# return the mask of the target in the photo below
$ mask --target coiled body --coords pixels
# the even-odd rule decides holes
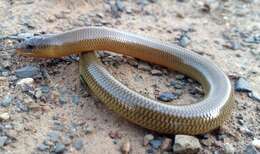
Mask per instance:
[[[207,59],[193,52],[173,44],[169,44],[128,33],[107,28],[95,27],[90,27],[76,30],[55,35],[40,39],[35,48],[32,52],[20,52],[24,55],[43,57],[59,57],[72,54],[91,51],[92,52],[82,54],[80,61],[80,71],[81,77],[86,83],[93,93],[109,108],[129,120],[143,127],[163,133],[171,134],[175,133],[186,134],[198,134],[207,132],[219,126],[229,117],[234,103],[233,92],[230,82],[226,75],[213,63]],[[134,57],[170,68],[189,76],[201,83],[206,94],[203,100],[197,103],[189,105],[179,105],[177,106],[164,104],[149,98],[143,96],[128,88],[113,78],[102,66],[93,52],[96,50],[106,50]]]

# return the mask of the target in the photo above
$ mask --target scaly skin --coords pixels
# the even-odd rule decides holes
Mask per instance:
[[[148,129],[167,134],[199,134],[207,132],[220,126],[230,116],[234,103],[234,97],[232,88],[229,80],[225,74],[213,63],[209,60],[191,51],[172,44],[169,44],[128,33],[107,28],[99,27],[88,27],[79,29],[64,33],[40,38],[34,38],[21,44],[17,50],[19,54],[27,56],[42,57],[60,57],[72,54],[82,53],[80,57],[80,72],[81,78],[89,87],[94,94],[110,109],[116,112],[130,121]],[[161,103],[143,96],[129,89],[115,79],[104,69],[95,55],[93,50],[106,50],[134,57],[170,68],[189,76],[201,83],[206,94],[203,100],[195,104],[187,105],[169,105]]]

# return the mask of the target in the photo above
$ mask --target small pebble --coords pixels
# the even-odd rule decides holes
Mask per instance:
[[[160,94],[158,98],[160,101],[169,102],[175,99],[177,99],[177,95],[174,94],[170,92],[164,92]]]
[[[154,136],[152,134],[148,134],[144,136],[144,140],[143,145],[146,146],[148,145],[150,141],[154,139]]]
[[[182,80],[186,77],[184,75],[180,74],[179,74],[175,76],[176,80]]]
[[[138,65],[138,63],[136,59],[132,58],[127,58],[127,63],[132,66],[137,67]]]
[[[183,34],[182,34],[179,39],[179,45],[183,47],[186,47],[189,43],[190,45],[191,40],[190,39],[187,35]]]
[[[8,138],[7,136],[1,136],[0,139],[0,148],[4,146],[7,142]]]
[[[40,88],[43,94],[44,93],[48,93],[50,90],[48,85],[43,85],[45,86],[41,86],[41,88]]]
[[[4,100],[0,101],[0,105],[3,107],[7,107],[10,106],[11,102],[13,101],[13,97],[9,95],[7,95],[2,99]]]
[[[63,153],[65,150],[65,145],[61,143],[57,143],[56,145],[55,143],[54,150],[52,150],[56,153]]]
[[[76,139],[76,140],[73,145],[75,149],[79,151],[80,150],[81,150],[84,144],[84,143],[82,139]]]
[[[239,92],[251,92],[252,90],[248,82],[245,78],[240,77],[236,82],[235,85],[235,90]]]
[[[17,100],[16,103],[16,107],[18,112],[28,112],[29,110],[28,106],[24,104],[21,100]]]
[[[41,151],[45,151],[49,149],[49,146],[48,146],[44,144],[39,144],[37,147],[38,150]]]
[[[164,139],[160,147],[161,150],[165,151],[169,151],[172,147],[172,139],[168,138],[164,138]]]
[[[0,120],[4,120],[5,121],[9,119],[10,117],[9,113],[5,112],[6,113],[1,113],[0,116]]]
[[[116,0],[115,5],[116,6],[118,11],[123,12],[125,8],[125,7],[122,1],[120,0]]]
[[[175,142],[173,146],[173,151],[176,153],[188,153],[192,154],[197,153],[202,149],[201,145],[198,139],[192,136],[184,135],[176,135],[175,138]]]
[[[250,92],[249,94],[248,92],[248,96],[254,100],[258,101],[259,103],[260,101],[260,95],[258,93],[254,92]]]
[[[244,154],[259,154],[259,151],[251,144],[247,146],[244,151]]]
[[[233,50],[237,50],[241,48],[241,46],[239,42],[237,41],[230,41],[229,44],[225,45],[225,47],[226,47]]]
[[[76,105],[78,105],[80,102],[80,97],[76,95],[74,95],[70,98],[72,99],[72,103]]]
[[[153,75],[160,76],[163,74],[162,71],[156,69],[152,69],[154,70],[151,70],[151,74]]]
[[[127,141],[124,141],[123,146],[122,144],[121,150],[123,154],[129,154],[129,153],[131,149],[131,145],[129,140],[125,140]]]
[[[67,103],[67,99],[66,99],[65,95],[60,95],[59,100],[60,104],[62,104],[62,105]]]
[[[151,67],[149,64],[143,62],[139,62],[138,67],[139,70],[147,71],[151,71],[152,68]]]
[[[170,82],[170,85],[177,89],[183,89],[183,88],[185,84],[186,83],[178,80],[174,80]]]
[[[49,132],[48,135],[47,135],[49,140],[53,142],[58,142],[60,138],[60,132],[56,131],[51,131],[53,132]]]
[[[85,134],[90,134],[95,130],[93,126],[87,125],[89,126],[84,127],[84,130]]]
[[[252,141],[252,145],[259,150],[260,150],[260,140],[259,139],[255,139]]]
[[[224,154],[234,154],[235,152],[235,151],[234,147],[230,144],[226,143],[224,146]]]
[[[21,68],[19,70],[18,68],[15,72],[15,75],[19,78],[33,78],[41,76],[41,73],[39,68],[38,67],[30,66],[26,66]]]
[[[24,79],[20,79],[19,82],[18,80],[16,84],[18,88],[19,88],[23,91],[26,91],[27,87],[33,87],[34,79],[32,78],[22,78]]]
[[[163,141],[159,140],[155,139],[156,140],[152,140],[148,143],[155,149],[157,149],[161,146],[162,142]]]

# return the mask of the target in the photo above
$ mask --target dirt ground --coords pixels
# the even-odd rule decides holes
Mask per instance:
[[[142,146],[145,134],[152,134],[158,138],[164,138],[164,135],[155,133],[137,126],[116,115],[95,98],[80,84],[78,68],[78,62],[66,57],[62,59],[35,59],[16,56],[14,47],[17,43],[17,38],[32,34],[47,33],[58,33],[80,27],[94,25],[110,27],[173,43],[180,43],[179,39],[183,34],[187,35],[189,41],[185,47],[214,61],[230,78],[233,84],[237,78],[244,77],[250,84],[253,91],[260,94],[260,8],[260,0],[223,0],[219,1],[211,0],[201,0],[197,1],[185,0],[154,0],[122,1],[118,2],[106,0],[79,0],[75,1],[69,0],[55,0],[51,1],[37,0],[0,0],[0,70],[5,73],[0,74],[0,102],[6,96],[14,97],[9,107],[0,107],[0,113],[8,113],[9,117],[0,122],[1,136],[8,136],[8,141],[0,149],[0,153],[12,154],[43,153],[51,153],[52,149],[43,152],[37,149],[38,145],[44,142],[50,132],[59,131],[62,142],[65,146],[65,153],[121,153],[120,147],[128,140],[131,144],[131,153],[136,154],[148,153],[149,146]],[[243,153],[247,146],[255,139],[260,139],[260,103],[248,97],[247,93],[235,92],[236,104],[232,116],[223,126],[223,134],[217,135],[211,132],[207,134],[207,139],[199,139],[202,146],[200,153],[223,153],[225,144],[231,144],[237,153]],[[150,70],[142,70],[137,67],[131,66],[124,57],[116,55],[103,58],[104,66],[121,82],[141,93],[156,99],[159,92],[176,90],[169,86],[170,81],[175,78],[178,73],[150,64],[151,70],[155,69],[162,71],[162,75],[151,75]],[[15,71],[27,65],[34,66],[47,74],[46,78],[34,78],[33,88],[34,92],[43,86],[48,86],[49,94],[42,94],[37,98],[21,91],[17,85]],[[180,98],[170,103],[196,102],[201,96],[194,97],[186,90],[193,85],[187,85]],[[29,112],[17,112],[17,100],[20,100],[29,107]],[[83,143],[83,147],[77,150],[73,144],[79,139]],[[254,42],[246,40],[254,36],[258,36],[259,40]],[[159,150],[154,150],[153,153],[164,153]],[[13,36],[13,38],[1,39],[6,36]],[[143,62],[136,60],[139,67]],[[166,136],[171,139],[175,136]]]

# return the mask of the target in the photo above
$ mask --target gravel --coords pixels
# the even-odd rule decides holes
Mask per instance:
[[[76,139],[76,140],[73,145],[74,148],[79,151],[80,150],[81,150],[84,144],[84,143],[83,139]]]
[[[39,144],[37,147],[38,150],[41,151],[47,151],[49,148],[50,147],[44,144]]]
[[[202,148],[198,139],[192,136],[184,135],[176,135],[175,138],[175,142],[173,146],[173,151],[176,153],[188,153],[192,154],[194,153],[198,153],[201,149]]]
[[[190,45],[191,40],[186,34],[182,34],[180,37],[179,39],[178,37],[179,43],[180,46],[184,47],[188,46],[189,43]]]
[[[1,113],[0,116],[0,120],[1,120],[5,121],[9,119],[10,117],[9,113],[5,112],[3,113]]]
[[[169,92],[162,92],[158,97],[158,98],[160,101],[169,102],[175,99],[177,99],[177,95],[173,94],[175,93]]]
[[[16,107],[18,112],[28,112],[29,110],[28,106],[24,104],[21,100],[17,100],[16,103]]]
[[[151,71],[152,69],[150,65],[144,62],[139,62],[138,67],[139,70],[147,71]]]
[[[252,91],[251,87],[246,79],[241,77],[241,78],[238,79],[235,83],[235,90],[239,92],[251,92]]]
[[[53,132],[49,132],[47,136],[48,136],[48,140],[49,140],[53,142],[58,142],[60,139],[60,134],[62,134],[58,131],[51,131]]]
[[[259,154],[259,151],[251,144],[247,146],[244,151],[244,154]]]
[[[144,146],[148,145],[150,141],[154,139],[154,136],[152,134],[148,134],[144,136],[144,140],[143,144]]]
[[[53,151],[56,153],[63,153],[65,150],[65,145],[61,143],[58,143],[54,145]]]
[[[23,67],[19,69],[18,68],[15,72],[15,75],[19,78],[36,78],[41,77],[41,73],[39,68],[38,67],[30,66],[26,66],[24,67]]]
[[[13,97],[14,96],[6,95],[0,103],[1,106],[4,107],[9,107],[12,101],[13,101]]]
[[[161,147],[162,141],[161,140],[155,139],[156,140],[152,140],[148,143],[155,149],[159,149],[160,145]]]
[[[260,150],[260,140],[258,139],[254,139],[252,142],[252,144],[256,149]]]
[[[0,139],[0,147],[2,147],[7,143],[8,137],[6,136],[1,136]]]
[[[235,149],[231,144],[227,143],[224,145],[224,154],[234,154],[235,153]]]
[[[260,95],[258,93],[254,92],[250,92],[249,94],[248,92],[248,96],[254,100],[258,101],[259,103],[260,101]]]

